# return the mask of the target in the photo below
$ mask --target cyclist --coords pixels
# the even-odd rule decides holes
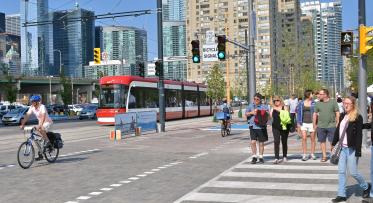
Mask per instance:
[[[20,126],[21,129],[23,129],[31,114],[34,114],[38,120],[38,125],[36,129],[42,137],[44,140],[44,147],[46,147],[50,145],[50,143],[47,134],[53,123],[52,119],[49,116],[46,107],[42,104],[41,103],[41,97],[38,95],[34,95],[30,97],[31,106],[25,116]],[[36,159],[36,160],[40,159],[39,160],[43,158],[42,154],[43,153],[39,152],[39,158]]]
[[[227,103],[227,99],[223,99],[223,103],[220,107],[220,111],[224,113],[225,114],[225,118],[227,118],[223,121],[225,122],[225,126],[228,127],[230,123],[231,115],[230,116],[231,112],[231,108],[229,104]]]

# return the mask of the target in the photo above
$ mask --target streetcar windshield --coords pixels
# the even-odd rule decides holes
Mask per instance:
[[[115,85],[101,85],[100,98],[99,108],[125,108],[126,104],[126,96],[125,96],[128,90],[128,86],[117,84],[113,84]]]

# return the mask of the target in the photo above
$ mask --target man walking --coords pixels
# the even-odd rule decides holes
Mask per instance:
[[[317,134],[318,140],[321,144],[322,156],[321,162],[327,162],[326,147],[326,138],[331,145],[333,139],[334,133],[338,124],[340,115],[338,105],[336,101],[329,98],[329,91],[326,89],[321,89],[319,93],[320,102],[317,102],[315,106],[315,110],[313,114],[313,126],[314,130],[317,130]],[[330,146],[332,150],[332,146],[330,145]]]
[[[267,128],[266,127],[267,122],[269,114],[269,111],[267,105],[262,104],[261,99],[262,101],[262,95],[258,93],[256,93],[254,97],[254,102],[252,103],[247,107],[245,115],[247,116],[249,125],[251,142],[252,155],[252,159],[251,163],[256,164],[259,158],[259,163],[264,163],[263,155],[264,153],[264,142],[268,140]],[[259,156],[257,159],[257,142],[259,142]]]

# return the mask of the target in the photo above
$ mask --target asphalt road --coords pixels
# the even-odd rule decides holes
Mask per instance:
[[[0,128],[0,177],[1,183],[0,202],[132,202],[146,203],[181,202],[185,203],[208,202],[327,202],[336,195],[336,167],[317,161],[300,162],[297,153],[299,149],[299,142],[295,136],[289,137],[289,162],[279,167],[271,164],[273,150],[271,138],[266,147],[266,163],[262,165],[252,165],[248,163],[250,155],[248,132],[239,130],[233,131],[232,135],[222,138],[219,131],[213,129],[217,124],[211,122],[211,118],[200,118],[187,120],[168,122],[166,125],[167,133],[146,133],[141,136],[128,138],[118,141],[109,141],[108,136],[112,126],[97,126],[94,121],[80,121],[55,123],[53,130],[62,134],[65,144],[64,148],[60,152],[61,156],[55,164],[49,164],[44,160],[34,163],[32,167],[26,170],[19,167],[16,160],[16,152],[19,145],[24,139],[23,132],[16,126]],[[353,181],[349,190],[350,202],[361,201],[361,193]],[[368,165],[366,162],[364,174],[367,178]]]

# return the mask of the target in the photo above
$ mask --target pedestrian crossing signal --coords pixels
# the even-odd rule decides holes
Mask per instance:
[[[348,56],[354,55],[353,54],[353,32],[341,32],[341,55]]]
[[[94,64],[101,64],[101,52],[100,48],[94,48]]]

